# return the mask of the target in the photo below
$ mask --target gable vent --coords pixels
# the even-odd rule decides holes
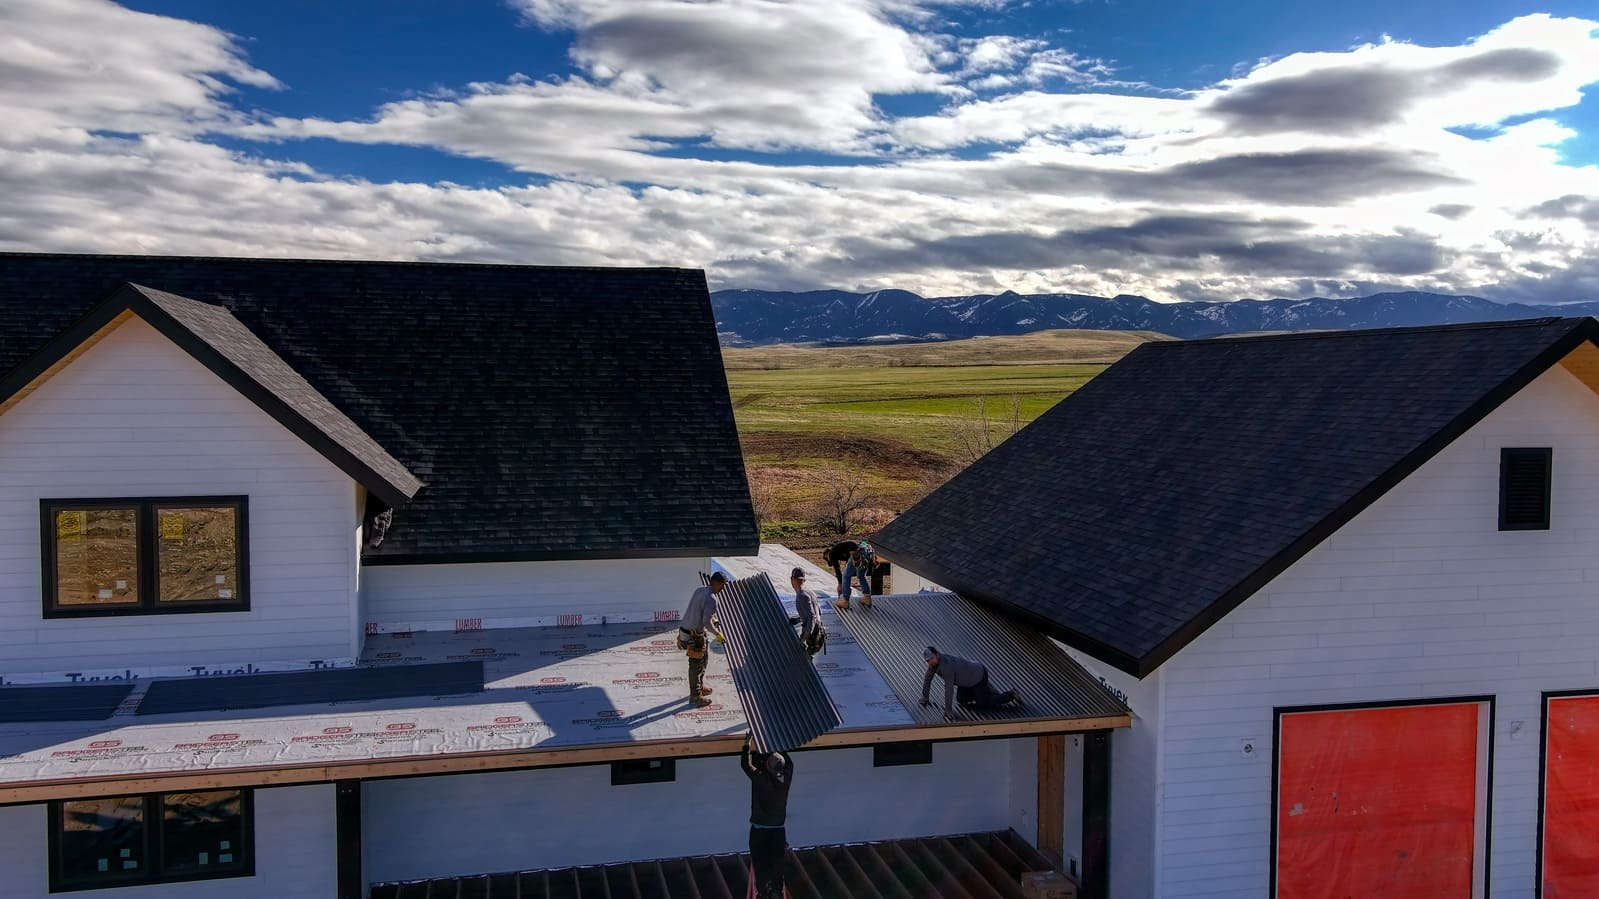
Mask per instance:
[[[1552,450],[1548,448],[1501,448],[1499,530],[1547,530],[1550,524]]]

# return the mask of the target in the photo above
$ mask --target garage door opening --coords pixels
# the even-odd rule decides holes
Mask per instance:
[[[1546,899],[1599,896],[1599,694],[1590,693],[1581,695],[1546,694],[1540,840],[1540,895]]]
[[[1284,899],[1381,895],[1393,899],[1472,899],[1485,895],[1491,757],[1492,699],[1474,698],[1418,703],[1278,710],[1274,778],[1274,896]]]

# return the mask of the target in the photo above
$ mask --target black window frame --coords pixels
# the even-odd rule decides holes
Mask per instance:
[[[71,800],[53,800],[48,803],[48,887],[50,893],[80,892],[207,880],[220,880],[254,876],[256,872],[254,790],[249,788],[223,788],[219,790],[198,790],[181,792],[220,792],[237,789],[240,794],[240,852],[243,857],[241,864],[222,872],[194,871],[168,875],[161,872],[164,847],[163,811],[165,798],[175,793],[145,793],[116,796],[83,797]],[[64,802],[135,798],[142,799],[144,811],[144,850],[149,861],[141,877],[121,879],[101,884],[76,884],[65,882],[61,871]]]
[[[873,768],[921,765],[929,765],[933,763],[933,741],[907,741],[905,742],[881,743],[873,744]]]
[[[1505,531],[1550,530],[1552,499],[1552,447],[1502,447],[1500,455],[1499,482],[1499,511],[1498,530]],[[1543,505],[1541,518],[1536,521],[1510,521],[1508,517],[1508,504],[1510,488],[1508,472],[1513,459],[1537,459],[1542,461],[1544,469],[1542,492]]]
[[[643,759],[615,761],[611,763],[611,786],[621,786],[654,783],[675,783],[675,758],[648,758]]]
[[[244,495],[199,496],[48,498],[40,500],[42,560],[41,576],[43,617],[48,619],[203,613],[248,612],[251,602],[249,552],[248,497]],[[126,508],[137,509],[136,536],[136,555],[138,562],[138,604],[61,606],[56,602],[58,533],[56,527],[56,513],[63,511]],[[159,598],[159,509],[175,507],[226,507],[235,508],[237,559],[237,582],[233,587],[235,598],[223,601],[189,601],[162,603]]]

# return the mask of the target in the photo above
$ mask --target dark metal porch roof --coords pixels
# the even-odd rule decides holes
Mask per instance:
[[[1053,868],[1035,848],[1012,830],[964,835],[794,849],[788,856],[786,881],[789,897],[797,899],[1022,899],[1021,875]],[[748,854],[720,855],[373,885],[370,899],[641,899],[742,899],[747,891]]]
[[[1096,719],[1131,715],[1129,709],[1061,648],[1042,634],[950,592],[875,596],[870,611],[858,603],[840,614],[847,628],[919,724],[942,724],[943,683],[935,678],[931,691],[932,707],[918,705],[925,669],[923,650],[930,645],[945,653],[979,662],[988,667],[992,686],[998,690],[1016,689],[1020,703],[990,710],[958,709],[957,720]]]

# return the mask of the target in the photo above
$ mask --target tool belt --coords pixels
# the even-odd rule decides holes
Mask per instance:
[[[692,630],[680,627],[677,642],[677,647],[686,653],[690,659],[700,659],[707,657],[708,645],[704,629]]]

